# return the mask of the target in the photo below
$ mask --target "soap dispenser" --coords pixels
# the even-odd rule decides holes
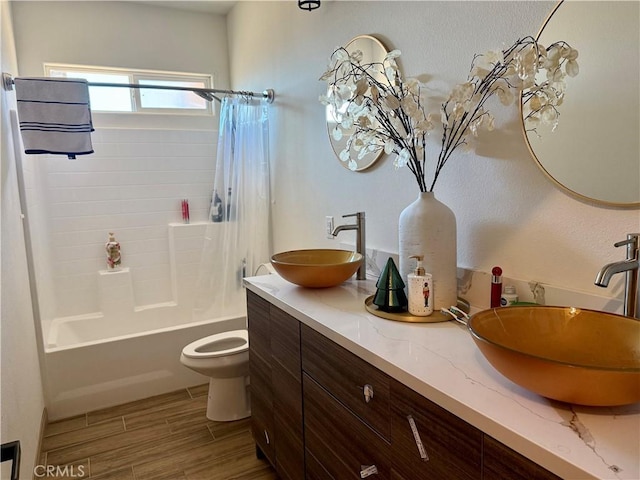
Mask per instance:
[[[423,256],[418,255],[409,257],[417,259],[417,266],[413,273],[408,275],[408,309],[410,314],[417,316],[428,316],[432,314],[433,310],[433,284],[431,274],[426,273],[422,264]]]

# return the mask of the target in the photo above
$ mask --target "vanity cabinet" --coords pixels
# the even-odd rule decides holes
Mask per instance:
[[[306,325],[301,326],[304,410],[304,426],[306,457],[319,464],[325,477],[337,480],[366,478],[391,479],[391,474],[390,425],[390,377]]]
[[[263,453],[275,467],[281,479],[342,480],[366,478],[400,480],[521,480],[550,480],[559,478],[396,380],[351,352],[249,291],[248,298],[252,416],[252,428],[258,451]]]
[[[483,436],[482,432],[399,382],[393,380],[391,397],[392,411],[391,419],[392,427],[392,454],[394,462],[394,470],[404,479],[452,479],[469,480],[481,478]]]
[[[302,325],[302,364],[304,375],[305,441],[308,456],[312,455],[335,478],[361,478],[361,470],[365,476],[374,464],[378,475],[372,478],[417,479],[454,479],[469,480],[481,478],[482,450],[482,432],[418,394],[307,326]],[[334,472],[338,455],[347,468]]]
[[[561,480],[561,478],[552,473],[489,436],[485,434],[484,438],[483,461],[483,480],[500,480],[504,479],[515,480]]]
[[[306,325],[302,325],[301,330],[302,352],[302,367],[305,372],[359,418],[363,420],[369,427],[386,440],[390,440],[391,425],[390,420],[390,388],[391,378],[387,375]]]
[[[303,420],[302,415],[302,386],[300,352],[300,323],[295,319],[263,299],[248,291],[247,301],[249,342],[250,389],[252,408],[252,430],[258,453],[262,453],[276,469],[281,480],[296,480],[304,478]]]
[[[390,444],[347,408],[318,383],[305,373],[303,382],[305,417],[304,427],[305,441],[305,450],[307,457],[311,456],[322,468],[323,475],[318,480],[336,479],[334,480],[360,479],[369,476],[376,479],[391,479],[390,452]]]

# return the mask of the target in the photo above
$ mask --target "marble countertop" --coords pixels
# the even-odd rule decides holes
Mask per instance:
[[[588,407],[566,404],[546,399],[517,386],[497,372],[482,356],[465,327],[455,322],[420,324],[403,323],[382,319],[367,312],[363,301],[375,292],[375,280],[349,281],[337,287],[326,289],[307,289],[296,286],[275,275],[265,275],[245,279],[245,285],[250,290],[447,410],[542,466],[565,479],[640,479],[640,403],[623,407]]]

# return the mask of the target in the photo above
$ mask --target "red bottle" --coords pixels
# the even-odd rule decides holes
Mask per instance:
[[[491,297],[490,308],[496,308],[501,306],[500,301],[502,293],[502,270],[499,266],[495,266],[492,270],[491,285]]]

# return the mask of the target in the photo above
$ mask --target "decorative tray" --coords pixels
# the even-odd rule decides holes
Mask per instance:
[[[386,319],[400,322],[419,323],[433,323],[444,322],[452,320],[452,317],[439,311],[434,311],[430,316],[414,316],[407,311],[399,312],[386,312],[379,309],[377,305],[373,304],[374,295],[367,297],[364,302],[366,310],[373,315]],[[457,307],[466,313],[469,313],[470,309],[469,303],[464,300],[459,298],[457,302]]]

